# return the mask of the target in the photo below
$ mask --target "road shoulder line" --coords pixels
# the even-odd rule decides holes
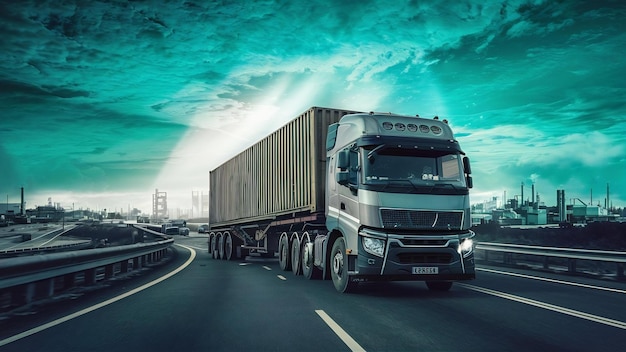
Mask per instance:
[[[190,251],[190,256],[186,262],[174,270],[159,278],[134,289],[123,294],[66,316],[12,336],[0,341],[0,347],[37,333],[60,324],[91,312],[137,293],[157,284],[171,277],[184,269],[193,261],[196,256],[195,250],[189,247],[178,244],[174,244]]]

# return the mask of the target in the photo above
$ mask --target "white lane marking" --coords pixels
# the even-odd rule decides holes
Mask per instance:
[[[626,330],[626,322],[611,319],[562,307],[518,296],[476,286],[463,283],[456,283],[459,285],[468,289],[503,298],[522,303],[537,307],[572,316],[592,321],[611,326]]]
[[[626,290],[617,289],[590,285],[584,284],[553,279],[541,277],[522,274],[482,268],[476,268],[476,270],[494,273],[499,274],[507,275],[524,278],[537,280],[556,283],[574,286],[593,289],[614,292],[619,293],[626,294]]]
[[[183,245],[175,244],[176,245],[188,249],[190,252],[190,256],[186,262],[173,271],[157,279],[132,290],[95,305],[58,319],[10,337],[0,341],[0,347],[37,333],[68,321],[96,310],[123,299],[157,284],[169,278],[183,270],[193,261],[196,256],[196,253],[193,249]]]
[[[267,266],[263,266],[263,268],[269,271],[273,270],[271,268]]]
[[[282,275],[277,275],[278,278],[284,281],[288,280]]]
[[[245,263],[240,263],[239,266],[246,266],[251,264],[249,263],[247,263],[243,262]]]
[[[314,310],[322,319],[349,348],[353,351],[361,351],[365,352],[365,350],[351,337],[329,316],[322,310]]]

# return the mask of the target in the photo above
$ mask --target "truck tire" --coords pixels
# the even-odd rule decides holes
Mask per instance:
[[[212,253],[212,258],[215,259],[219,259],[218,242],[218,240],[221,235],[221,233],[217,232],[212,238],[211,244],[212,242],[212,249],[211,247]]]
[[[290,249],[288,236],[284,231],[280,238],[278,251],[279,261],[280,266],[283,271],[287,271],[291,270],[291,264]]]
[[[292,241],[291,250],[291,256],[292,268],[293,274],[297,276],[302,275],[300,259],[300,249],[301,243],[299,237],[296,232],[293,237]]]
[[[310,280],[314,280],[321,279],[322,275],[322,271],[314,265],[314,244],[310,237],[308,233],[305,232],[302,237],[301,258],[301,264],[303,276]]]
[[[426,284],[429,290],[434,291],[448,291],[452,287],[453,283],[454,282],[448,281],[426,281]]]
[[[213,232],[212,231],[209,235],[208,240],[208,252],[210,256],[213,256],[213,252],[214,244],[215,233]]]
[[[234,258],[237,258],[236,248],[235,242],[232,235],[228,232],[224,232],[224,259],[229,261]]]
[[[352,282],[350,277],[348,274],[348,256],[346,252],[346,247],[344,237],[338,237],[335,241],[332,247],[330,259],[330,268],[331,278],[337,291],[344,293],[352,292],[357,288],[358,284],[357,282]]]
[[[222,233],[218,235],[217,244],[218,259],[225,259],[224,250],[224,241],[225,233]]]

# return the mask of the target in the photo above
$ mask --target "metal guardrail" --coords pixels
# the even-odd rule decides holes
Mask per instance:
[[[103,274],[104,280],[113,277],[116,272],[123,273],[128,272],[130,268],[138,269],[148,263],[159,261],[166,253],[167,249],[173,244],[174,240],[154,231],[138,227],[142,231],[147,231],[153,234],[161,236],[163,240],[153,242],[111,247],[44,254],[0,259],[0,310],[16,306],[21,306],[30,303],[39,296],[50,297],[58,291],[74,287],[79,276],[86,285],[94,284],[97,280],[97,273]]]
[[[577,265],[581,260],[616,264],[616,277],[620,280],[624,280],[624,265],[626,262],[626,252],[581,249],[554,247],[546,247],[526,245],[481,242],[476,244],[476,251],[482,251],[483,260],[489,262],[495,258],[490,258],[489,252],[497,252],[502,254],[501,261],[505,264],[512,265],[516,263],[516,258],[514,254],[542,257],[543,269],[550,269],[550,258],[559,258],[566,259],[568,271],[573,274],[577,273]]]

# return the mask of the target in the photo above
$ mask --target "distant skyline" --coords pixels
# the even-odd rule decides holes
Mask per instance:
[[[532,183],[545,205],[556,205],[556,189],[564,189],[567,201],[580,199],[603,205],[608,182],[613,206],[626,207],[626,60],[621,59],[626,49],[626,3],[619,1],[346,1],[263,1],[200,2],[147,0],[138,2],[0,1],[0,200],[19,202],[20,187],[24,187],[28,207],[47,204],[49,197],[66,208],[115,209],[138,208],[149,215],[155,188],[168,193],[168,208],[191,209],[191,191],[208,192],[208,172],[312,106],[446,117],[472,164],[474,187],[470,194],[472,204],[498,197],[514,198],[523,181],[529,196]]]

